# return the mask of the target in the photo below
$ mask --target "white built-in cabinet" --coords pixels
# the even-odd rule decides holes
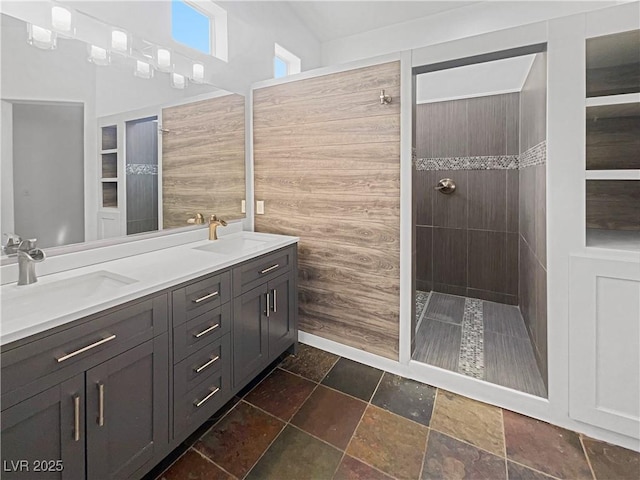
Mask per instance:
[[[625,29],[585,39],[585,176],[585,241],[580,252],[571,255],[569,266],[570,283],[569,288],[569,414],[575,420],[634,438],[640,438],[640,153],[640,30]]]

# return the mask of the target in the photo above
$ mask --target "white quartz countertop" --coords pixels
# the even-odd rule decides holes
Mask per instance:
[[[25,286],[18,286],[14,283],[1,286],[0,291],[0,345],[4,345],[87,316],[164,289],[231,266],[297,242],[297,237],[251,232],[238,232],[214,241],[205,240],[181,245],[40,277],[37,283]],[[207,247],[215,251],[206,251]]]

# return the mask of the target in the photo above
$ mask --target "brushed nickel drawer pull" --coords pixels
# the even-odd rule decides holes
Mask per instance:
[[[265,294],[266,300],[266,317],[269,318],[270,314],[270,297],[269,293],[267,293]]]
[[[277,313],[277,290],[275,289],[272,290],[273,296],[273,302],[272,309],[274,313]]]
[[[267,273],[276,269],[279,268],[279,264],[276,264],[263,270],[259,273],[263,274]]]
[[[195,303],[199,303],[203,301],[218,295],[219,293],[219,291],[215,291],[197,299],[192,300],[194,304]]]
[[[80,439],[80,398],[77,394],[73,396],[74,406],[74,441],[78,442]]]
[[[194,335],[195,338],[199,338],[209,333],[218,328],[219,328],[220,324],[218,323],[214,325],[209,327],[206,329]]]
[[[104,385],[101,381],[97,385],[97,386],[99,393],[99,411],[98,416],[97,423],[100,427],[104,426]]]
[[[60,363],[75,356],[101,345],[113,340],[116,338],[116,334],[110,336],[78,350],[71,353],[65,355],[56,359],[58,363]]]
[[[215,389],[211,391],[208,395],[201,400],[199,401],[195,401],[194,404],[197,408],[199,408],[219,391],[218,387],[215,388]]]
[[[220,358],[217,354],[216,356],[212,358],[204,364],[197,368],[193,368],[196,373],[199,373],[217,361]]]

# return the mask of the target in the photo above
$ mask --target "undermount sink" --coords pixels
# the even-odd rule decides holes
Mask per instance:
[[[264,241],[245,238],[233,238],[225,239],[223,238],[199,247],[194,247],[194,250],[198,250],[213,253],[229,255],[238,254],[246,252],[262,246],[267,242]]]
[[[30,306],[45,305],[59,302],[66,297],[72,296],[76,298],[88,299],[97,295],[104,296],[105,293],[114,292],[123,287],[137,282],[137,280],[107,271],[97,271],[91,273],[47,283],[42,281],[26,286],[9,285],[2,287],[2,312],[3,316],[22,310]]]

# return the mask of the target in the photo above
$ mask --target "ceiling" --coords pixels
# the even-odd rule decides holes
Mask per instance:
[[[416,100],[418,104],[497,94],[501,93],[521,91],[534,59],[535,55],[526,55],[487,62],[475,64],[418,75],[416,83]]]
[[[294,1],[287,2],[312,34],[321,42],[325,42],[379,28],[416,19],[422,17],[433,15],[480,2],[474,1],[320,1]]]

